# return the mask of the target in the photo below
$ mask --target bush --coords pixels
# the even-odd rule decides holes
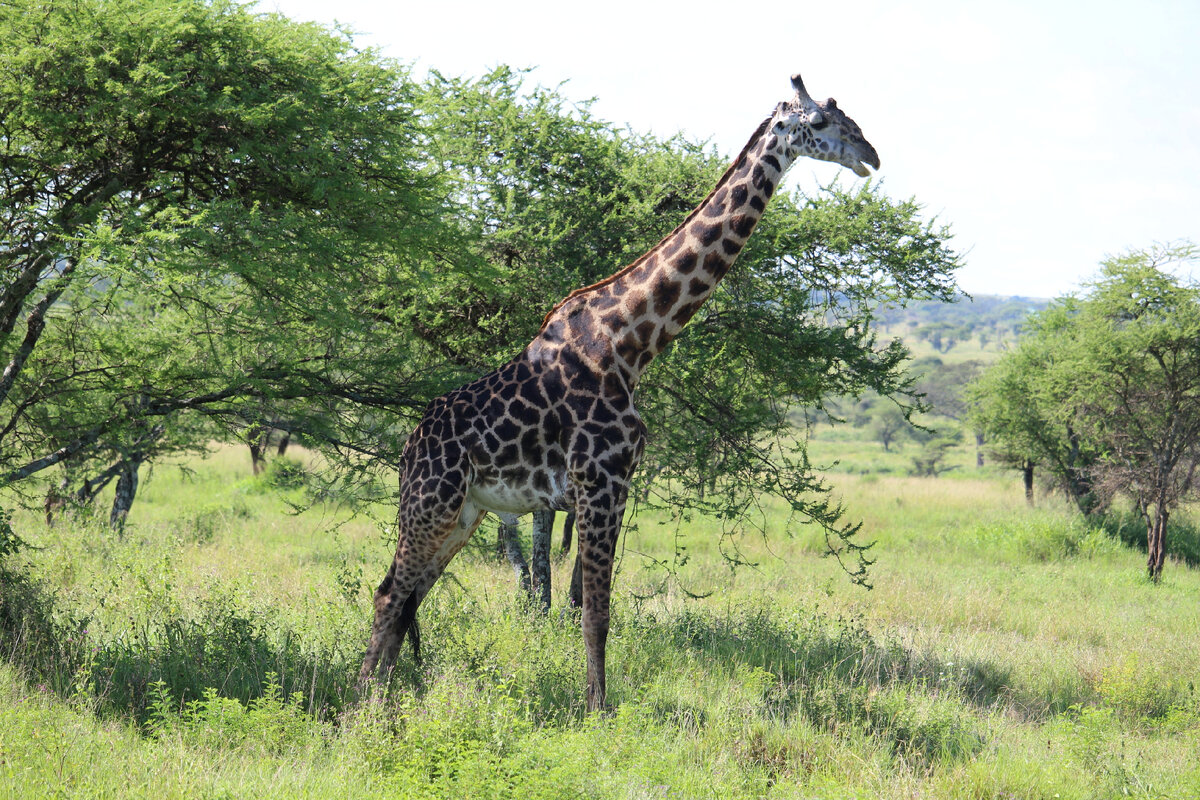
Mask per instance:
[[[283,490],[291,490],[304,488],[309,482],[308,474],[303,464],[290,458],[274,458],[268,462],[262,476],[265,483],[273,488]]]
[[[59,690],[65,690],[71,685],[86,635],[87,619],[63,612],[57,605],[55,596],[45,582],[30,576],[25,567],[14,563],[17,556],[29,546],[12,529],[10,511],[0,508],[0,656],[30,672],[35,677]]]
[[[269,673],[264,681],[261,694],[245,703],[232,698],[220,696],[215,688],[207,688],[200,698],[188,702],[177,712],[180,702],[173,697],[165,682],[157,681],[150,685],[151,704],[148,726],[156,736],[178,735],[196,747],[211,748],[247,747],[264,754],[282,754],[314,744],[328,731],[328,725],[317,721],[305,712],[303,694],[295,691],[285,699],[275,673]]]
[[[4,570],[4,561],[9,556],[14,555],[28,545],[16,534],[11,525],[11,512],[6,509],[0,508],[0,570]]]
[[[943,429],[924,432],[916,431],[913,435],[921,444],[921,449],[918,455],[912,457],[913,466],[910,472],[915,477],[934,477],[957,468],[957,465],[948,465],[944,462],[961,440],[961,431]]]
[[[1104,704],[1123,718],[1130,721],[1163,719],[1173,712],[1190,711],[1188,707],[1193,699],[1188,687],[1180,676],[1165,674],[1163,666],[1148,662],[1130,653],[1119,661],[1104,668],[1095,682],[1094,687]]]
[[[1165,540],[1166,553],[1181,560],[1190,567],[1200,565],[1200,526],[1190,519],[1177,515],[1169,520]],[[1147,526],[1141,516],[1134,511],[1113,511],[1101,517],[1100,524],[1109,536],[1127,545],[1143,552],[1147,551]]]
[[[1121,548],[1103,530],[1078,517],[1059,519],[1034,519],[1020,520],[1010,523],[993,523],[977,526],[970,535],[992,554],[1015,549],[1017,555],[1039,561],[1049,561],[1073,557],[1092,558],[1117,552]]]

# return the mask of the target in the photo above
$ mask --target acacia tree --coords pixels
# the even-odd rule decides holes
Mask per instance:
[[[1147,525],[1148,575],[1157,582],[1165,560],[1167,523],[1171,513],[1195,488],[1200,456],[1200,284],[1171,275],[1166,266],[1197,261],[1197,248],[1188,244],[1133,251],[1104,261],[1100,275],[1082,296],[1062,298],[1036,317],[1017,349],[983,375],[973,388],[979,419],[1010,453],[1057,470],[1068,464],[1072,471],[1060,473],[1077,492],[1084,486],[1092,500],[1080,507],[1086,511],[1104,507],[1117,493],[1128,496]]]
[[[855,415],[854,424],[859,427],[867,427],[870,437],[881,444],[885,452],[890,452],[891,445],[902,435],[908,433],[911,429],[910,422],[903,410],[891,403],[872,401],[867,407]]]
[[[353,48],[345,35],[254,12],[228,0],[82,0],[68,4],[17,0],[0,5],[0,211],[0,481],[13,484],[59,463],[87,482],[109,470],[112,453],[124,452],[127,467],[180,442],[196,425],[167,424],[150,451],[129,444],[181,414],[203,414],[227,427],[254,424],[274,405],[304,399],[292,421],[353,449],[368,437],[385,456],[401,437],[396,415],[421,406],[439,375],[414,359],[393,312],[397,287],[420,281],[424,265],[454,251],[459,231],[444,224],[445,198],[422,160],[425,130],[403,69]]]
[[[1101,273],[1080,305],[1071,340],[1071,358],[1060,365],[1056,380],[1070,383],[1084,435],[1103,449],[1093,471],[1098,489],[1106,494],[1126,493],[1147,525],[1148,577],[1159,581],[1165,558],[1167,522],[1172,511],[1197,488],[1197,468],[1200,464],[1200,284],[1173,276],[1162,268],[1169,263],[1195,262],[1200,253],[1190,245],[1135,251],[1105,261]]]
[[[986,438],[988,454],[999,463],[1022,471],[1026,502],[1033,504],[1035,470],[1039,469],[1087,515],[1100,509],[1100,501],[1094,490],[1091,470],[1098,456],[1096,446],[1081,436],[1071,400],[1064,386],[1048,382],[1045,377],[1059,356],[1057,351],[1072,316],[1069,301],[1061,301],[1027,319],[1024,337],[994,364],[982,372],[966,389],[969,424]]]
[[[834,398],[875,393],[910,409],[918,403],[906,367],[908,352],[898,340],[879,342],[873,329],[874,312],[880,304],[922,297],[949,299],[954,288],[950,276],[957,264],[946,229],[922,219],[916,202],[894,202],[872,185],[848,192],[834,185],[809,198],[799,191],[776,196],[739,261],[679,339],[652,364],[641,385],[643,413],[652,432],[644,463],[659,476],[649,499],[683,517],[697,511],[729,521],[729,530],[766,522],[761,500],[771,494],[794,511],[796,521],[816,524],[825,531],[831,554],[852,558],[855,579],[865,580],[866,556],[853,539],[858,527],[842,520],[843,507],[828,502],[827,486],[807,457],[807,424],[829,415],[827,404]]]

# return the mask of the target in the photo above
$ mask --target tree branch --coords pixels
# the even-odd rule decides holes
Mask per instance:
[[[60,274],[55,284],[32,310],[27,319],[25,337],[0,377],[0,404],[6,399],[15,381],[44,331],[46,311],[58,300],[69,284],[76,265],[75,259],[68,259],[67,264]]]

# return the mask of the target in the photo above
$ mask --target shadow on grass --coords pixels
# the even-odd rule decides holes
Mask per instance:
[[[793,714],[832,731],[848,726],[878,737],[900,753],[930,760],[969,758],[983,748],[985,730],[978,712],[1003,707],[1036,719],[1063,711],[1081,699],[1067,690],[1034,703],[1020,697],[1007,670],[986,660],[953,664],[870,634],[858,620],[834,620],[815,612],[785,617],[772,611],[718,615],[687,608],[662,620],[648,615],[623,617],[620,634],[645,666],[633,679],[636,694],[652,686],[662,672],[677,669],[681,652],[711,672],[725,673],[753,698],[752,713],[785,720]],[[351,704],[361,650],[322,643],[311,631],[299,631],[274,614],[252,613],[239,606],[235,594],[219,592],[205,599],[191,618],[169,607],[155,610],[151,621],[132,621],[120,635],[100,637],[88,633],[88,621],[67,611],[45,584],[10,569],[0,587],[0,654],[35,682],[65,697],[86,696],[102,714],[122,715],[145,726],[155,713],[156,698],[169,697],[176,713],[210,692],[248,704],[275,690],[284,697],[300,694],[303,708],[318,719],[332,719]],[[577,626],[566,620],[544,619],[519,606],[497,615],[464,602],[433,609],[426,633],[426,665],[418,668],[407,651],[398,662],[391,688],[418,698],[431,686],[465,677],[484,694],[509,694],[537,725],[569,725],[582,717],[582,648]],[[690,700],[654,699],[651,710],[663,723],[682,728],[704,728],[722,698],[696,696]],[[565,627],[560,631],[538,631],[538,626]]]
[[[39,683],[57,692],[64,693],[70,689],[73,676],[80,666],[80,641],[87,637],[86,619],[65,613],[58,609],[54,597],[43,584],[31,578],[20,568],[0,558],[0,656]]]
[[[302,695],[305,709],[320,718],[337,714],[353,695],[351,686],[361,654],[343,652],[337,648],[314,648],[299,635],[271,619],[257,616],[218,601],[207,604],[197,620],[165,611],[155,621],[132,624],[127,634],[104,641],[89,634],[87,619],[63,608],[47,585],[7,566],[0,571],[0,656],[26,675],[27,679],[65,698],[86,693],[95,704],[99,713],[125,716],[145,725],[155,698],[152,685],[160,683],[180,709],[215,688],[221,696],[248,702],[276,690],[285,696]]]
[[[668,620],[638,624],[641,636],[692,652],[701,662],[726,665],[732,675],[757,675],[761,696],[758,714],[785,719],[797,713],[813,724],[834,731],[850,724],[889,743],[895,752],[930,760],[969,758],[981,750],[985,740],[979,718],[968,706],[985,711],[1011,703],[1011,675],[1007,669],[985,662],[951,663],[912,651],[896,641],[877,641],[857,620],[831,620],[816,614],[784,621],[766,612],[728,618],[686,611]],[[666,703],[657,710],[661,719],[686,727],[704,726],[705,711]],[[1077,699],[1062,699],[1064,709]]]
[[[986,710],[1008,701],[1011,696],[1011,671],[984,661],[951,663],[915,652],[895,640],[876,640],[858,620],[831,620],[817,613],[785,622],[766,612],[735,618],[715,618],[686,611],[671,620],[659,624],[657,634],[715,661],[762,668],[786,683],[810,681],[814,678],[833,678],[845,683],[878,686],[908,683],[926,687],[954,688],[964,700]]]

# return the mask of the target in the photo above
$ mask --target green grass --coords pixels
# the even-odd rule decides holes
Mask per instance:
[[[961,468],[935,480],[906,477],[902,453],[884,457],[877,445],[821,434],[813,457],[843,460],[830,479],[874,546],[873,591],[852,587],[813,531],[722,541],[715,520],[675,521],[642,514],[622,544],[609,649],[610,715],[583,714],[583,650],[576,620],[560,612],[570,561],[555,561],[555,607],[547,618],[531,612],[490,547],[495,528],[482,531],[421,608],[427,659],[420,671],[403,657],[389,696],[355,704],[350,690],[370,623],[372,593],[393,548],[387,505],[355,515],[333,507],[289,513],[300,492],[252,478],[242,450],[224,449],[184,471],[162,465],[147,479],[122,539],[86,518],[47,528],[34,513],[16,512],[12,526],[32,547],[4,561],[0,638],[0,797],[620,797],[1021,798],[1194,797],[1200,794],[1200,636],[1200,571],[1172,561],[1157,587],[1144,580],[1143,556],[1053,501],[1026,508],[1015,474],[976,470],[964,444]],[[730,571],[720,552],[731,545],[756,566]],[[677,541],[689,557],[664,584],[663,562],[672,563]]]

